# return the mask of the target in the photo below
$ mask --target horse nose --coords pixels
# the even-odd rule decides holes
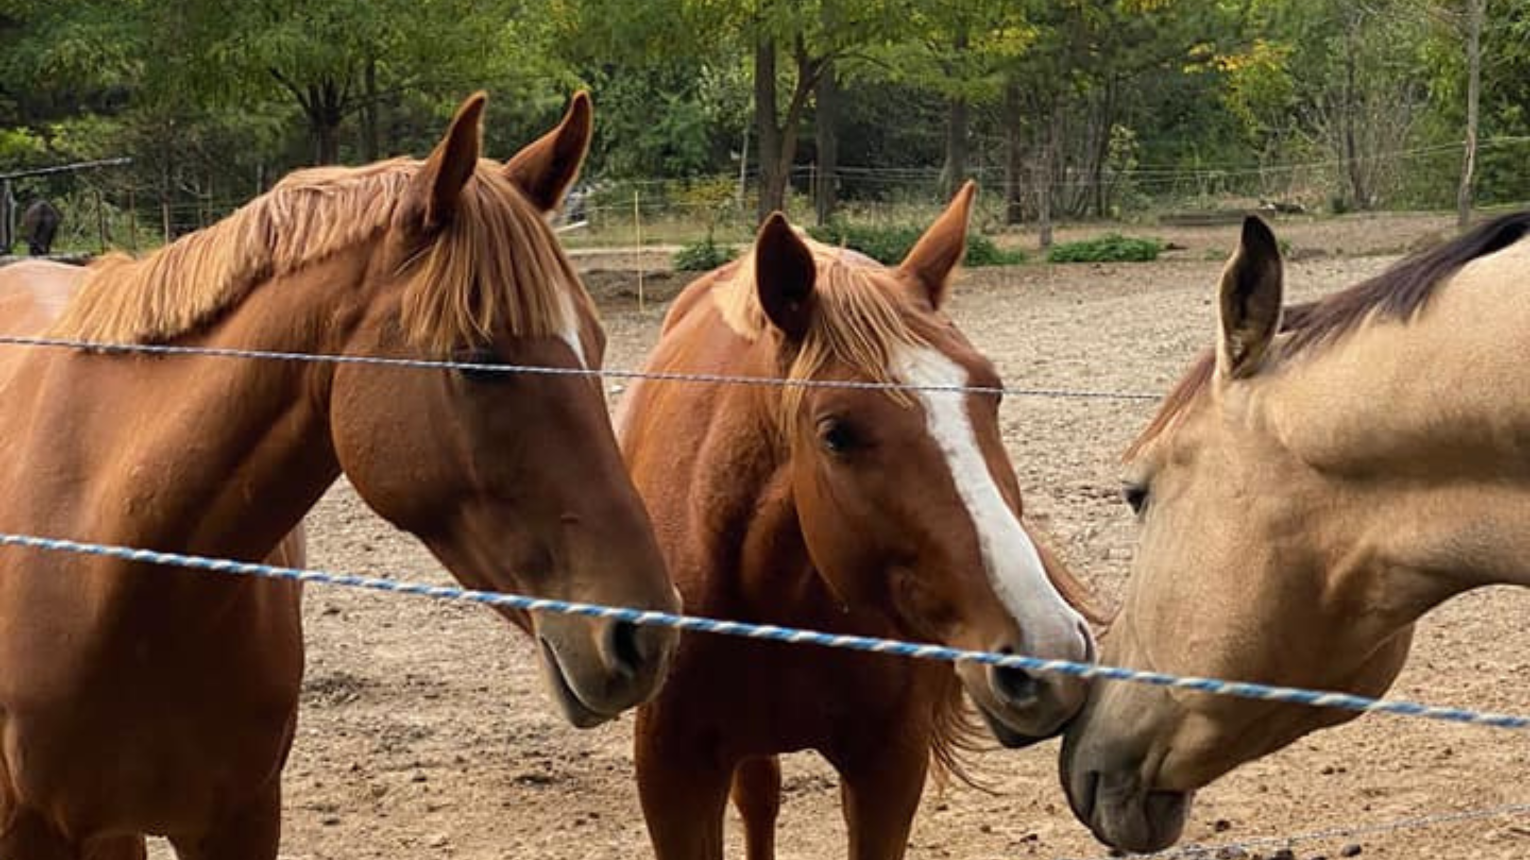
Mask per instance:
[[[991,666],[990,671],[990,684],[994,692],[1010,707],[1022,708],[1035,704],[1041,692],[1041,683],[1027,670],[1012,666]],[[1006,656],[1015,654],[1015,648],[1006,645],[997,650]]]
[[[646,627],[623,621],[616,621],[608,626],[602,645],[603,656],[613,675],[627,679],[641,678],[654,664],[662,659],[666,644],[672,637],[668,631],[653,627]]]

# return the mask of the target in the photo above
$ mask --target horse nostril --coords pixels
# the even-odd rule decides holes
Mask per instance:
[[[992,683],[995,691],[1009,703],[1017,705],[1026,704],[1036,699],[1040,692],[1040,683],[1027,671],[1016,667],[996,666],[992,670]],[[1001,654],[1014,654],[1013,649],[1007,646],[1000,649]]]
[[[609,654],[613,668],[621,673],[631,675],[637,674],[646,660],[640,641],[640,630],[638,626],[627,622],[616,622],[611,625],[609,635]]]
[[[1081,662],[1088,663],[1093,663],[1097,661],[1096,642],[1086,622],[1080,621],[1078,626],[1079,634],[1083,642],[1084,657]]]

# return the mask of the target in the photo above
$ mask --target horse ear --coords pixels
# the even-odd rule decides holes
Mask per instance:
[[[1224,270],[1220,287],[1219,317],[1220,321],[1220,340],[1218,348],[1218,371],[1229,378],[1241,378],[1255,373],[1280,327],[1283,301],[1283,266],[1276,238],[1268,226],[1256,216],[1248,216],[1244,222],[1239,246]]]
[[[416,177],[414,191],[425,230],[435,230],[449,222],[455,214],[464,188],[476,169],[481,148],[482,116],[487,96],[481,91],[469,97],[458,109],[445,135],[435,148]]]
[[[814,290],[816,270],[812,252],[791,227],[782,212],[774,212],[765,222],[756,239],[754,255],[755,276],[759,302],[767,318],[791,341],[801,341],[807,334],[814,310]]]
[[[945,211],[925,232],[900,265],[900,269],[916,278],[927,291],[931,307],[939,309],[947,297],[952,273],[964,256],[966,248],[966,236],[970,220],[971,208],[977,189],[975,181],[968,180],[957,193]]]
[[[567,189],[576,179],[587,152],[592,135],[592,105],[588,93],[582,90],[575,93],[560,124],[555,128],[517,153],[505,166],[509,177],[534,205],[544,212],[552,211],[560,204]]]

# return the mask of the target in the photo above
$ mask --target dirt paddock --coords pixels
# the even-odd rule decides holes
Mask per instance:
[[[316,587],[306,597],[309,661],[300,731],[286,775],[285,858],[533,858],[551,859],[651,857],[631,778],[630,718],[587,733],[568,729],[544,705],[528,645],[487,610]],[[1202,793],[1186,837],[1213,844],[1393,821],[1423,815],[1529,801],[1530,735],[1369,716],[1244,769]],[[1013,268],[966,273],[957,287],[952,312],[974,341],[995,359],[1010,385],[1161,392],[1213,331],[1211,292],[1220,264],[1196,259],[1140,265]],[[1133,548],[1133,525],[1117,497],[1117,454],[1150,416],[1152,404],[1013,397],[1003,407],[1004,430],[1033,522],[1052,536],[1070,564],[1110,602],[1121,593]],[[1095,858],[1106,853],[1069,814],[1057,781],[1055,742],[1020,752],[994,750],[979,757],[979,773],[998,788],[993,795],[958,786],[928,790],[913,835],[909,858]],[[1530,594],[1500,589],[1474,593],[1446,605],[1421,625],[1412,661],[1392,694],[1434,703],[1530,712]],[[328,494],[311,518],[312,563],[319,568],[449,581],[420,546],[381,523],[343,484]],[[1347,846],[1373,858],[1519,858],[1530,856],[1530,816],[1320,840],[1292,845],[1296,857],[1337,857]],[[836,785],[828,768],[808,754],[787,757],[780,857],[814,860],[846,856]],[[656,337],[662,303],[638,313],[619,274],[593,277],[611,338],[608,367],[635,368]],[[1323,258],[1294,263],[1288,280],[1298,299],[1332,290],[1382,268],[1385,258]],[[730,856],[742,857],[735,818],[730,818]]]

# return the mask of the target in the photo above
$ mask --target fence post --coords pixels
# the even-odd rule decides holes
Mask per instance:
[[[100,252],[104,254],[107,250],[108,242],[108,232],[106,215],[104,209],[103,197],[99,188],[92,188],[97,217],[98,235]]]
[[[638,302],[640,315],[645,311],[644,267],[640,199],[640,191],[634,186],[633,204],[637,267],[638,271]]]
[[[12,185],[10,179],[0,180],[0,255],[6,255],[10,253],[15,240],[15,201],[12,191]]]
[[[130,184],[127,190],[129,244],[130,250],[136,254],[138,250],[137,222],[134,187]]]

